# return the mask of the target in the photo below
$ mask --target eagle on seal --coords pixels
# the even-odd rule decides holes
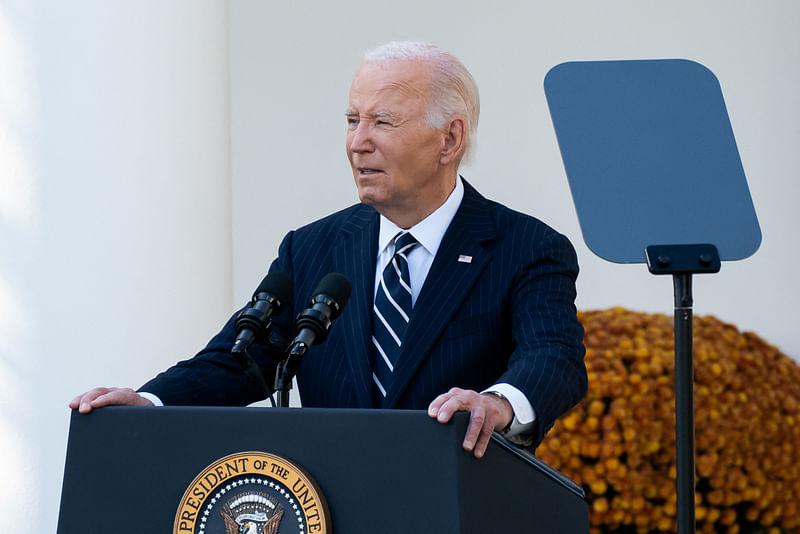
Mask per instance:
[[[228,501],[220,512],[224,521],[227,534],[278,534],[280,523],[284,513],[283,506],[279,504],[270,496],[260,492],[250,492],[238,496]]]

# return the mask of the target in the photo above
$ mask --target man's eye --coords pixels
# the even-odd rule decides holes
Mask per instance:
[[[347,125],[351,128],[355,128],[358,124],[359,121],[355,118],[348,117],[346,120]]]
[[[387,126],[391,125],[389,121],[383,120],[377,120],[375,124],[383,126]]]

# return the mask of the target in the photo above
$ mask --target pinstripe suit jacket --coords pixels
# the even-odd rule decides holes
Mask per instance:
[[[577,260],[570,241],[538,220],[486,199],[466,182],[463,201],[445,235],[416,302],[405,340],[383,408],[425,409],[436,396],[454,386],[479,391],[497,382],[510,383],[526,394],[538,416],[533,440],[538,443],[556,418],[582,399],[587,387],[582,330],[574,307]],[[297,376],[303,405],[321,407],[372,407],[371,350],[372,311],[379,217],[373,208],[358,204],[287,234],[280,247],[279,256],[270,268],[290,275],[295,283],[293,310],[284,310],[273,322],[272,341],[281,348],[292,337],[293,318],[306,306],[319,280],[329,272],[340,272],[353,282],[353,293],[325,342],[308,350]],[[234,316],[196,357],[178,364],[139,388],[157,395],[167,404],[246,405],[264,396],[228,354],[235,338]],[[264,344],[254,344],[250,350],[271,385],[280,352]],[[458,262],[459,255],[471,256],[471,263]]]

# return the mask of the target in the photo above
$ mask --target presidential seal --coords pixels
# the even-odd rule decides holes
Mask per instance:
[[[184,494],[175,517],[173,534],[331,534],[332,530],[329,512],[324,497],[314,481],[303,469],[280,457],[265,452],[242,452],[219,459],[198,474]]]

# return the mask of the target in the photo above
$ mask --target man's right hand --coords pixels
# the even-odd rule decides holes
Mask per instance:
[[[68,404],[71,409],[77,409],[81,414],[86,414],[92,411],[92,409],[113,405],[142,406],[154,406],[151,402],[138,394],[137,392],[129,388],[113,388],[98,387],[77,396]]]

